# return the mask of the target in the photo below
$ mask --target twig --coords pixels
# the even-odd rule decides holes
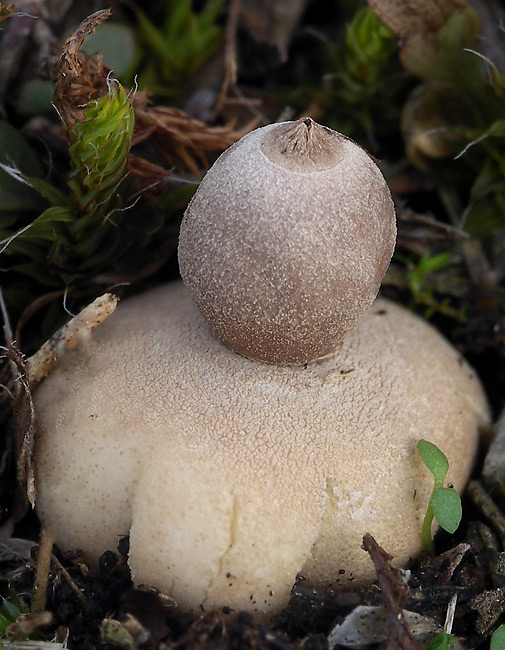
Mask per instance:
[[[405,619],[403,608],[408,596],[408,590],[406,584],[402,581],[399,571],[391,566],[390,562],[392,558],[387,552],[382,549],[372,536],[368,532],[363,538],[362,546],[369,554],[374,564],[382,597],[388,616],[388,639],[387,650],[421,650],[420,646],[414,637]]]
[[[78,586],[73,579],[69,573],[57,558],[53,555],[52,561],[56,566],[58,570],[64,578],[77,597],[82,603],[86,603],[86,597]]]
[[[7,357],[8,363],[6,370],[8,374],[5,379],[6,382],[11,382],[6,385],[0,385],[4,389],[2,394],[0,392],[0,407],[2,402],[1,396],[7,399],[12,399],[15,393],[15,388],[11,383],[15,381],[17,374],[17,367],[14,361]],[[13,345],[13,337],[8,314],[1,287],[0,288],[0,309],[3,320],[3,329],[5,342],[8,348]]]
[[[2,638],[2,644],[4,649],[15,650],[64,650],[65,646],[60,643],[55,643],[51,641],[37,641],[33,640],[11,641]]]
[[[58,363],[65,351],[73,349],[77,344],[88,336],[110,315],[115,311],[119,299],[112,294],[106,293],[93,301],[59,330],[32,356],[26,360],[26,366],[28,381],[32,390]]]
[[[472,282],[476,285],[496,285],[496,278],[494,273],[484,251],[481,241],[473,238],[470,238],[461,242],[461,247]],[[459,199],[453,190],[446,187],[439,187],[439,196],[454,226],[461,229],[464,225],[465,213],[461,217],[462,212]]]
[[[447,634],[451,634],[453,625],[458,595],[455,593],[451,598],[447,607],[446,617],[444,625],[444,630]]]
[[[45,610],[47,597],[49,573],[50,569],[53,545],[53,541],[45,529],[42,527],[40,538],[35,579],[34,583],[31,613],[37,613]]]
[[[9,318],[3,295],[2,290],[0,286],[0,309],[2,314],[3,322],[3,328],[5,341],[7,345],[13,344],[12,330],[10,325]]]
[[[485,490],[481,483],[475,479],[469,482],[467,489],[469,494],[469,495],[485,516],[489,520],[501,537],[503,542],[505,542],[505,517],[498,507]]]
[[[235,85],[237,81],[237,64],[236,45],[238,22],[242,0],[231,0],[227,20],[225,42],[225,74],[223,83],[213,111],[212,120],[215,120],[220,113],[226,100],[226,98],[230,85]]]

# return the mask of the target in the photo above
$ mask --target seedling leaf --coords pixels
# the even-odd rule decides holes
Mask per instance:
[[[432,638],[424,650],[449,650],[454,644],[456,640],[456,636],[443,631]]]
[[[421,457],[428,470],[433,474],[434,480],[433,490],[423,522],[421,534],[424,546],[429,552],[433,552],[433,541],[431,535],[431,525],[434,517],[444,530],[450,533],[455,532],[461,520],[462,514],[461,500],[458,493],[452,488],[445,488],[443,484],[449,468],[448,459],[442,451],[432,443],[421,439],[417,445]]]
[[[4,599],[2,607],[3,612],[5,617],[11,620],[11,622],[15,622],[21,613],[18,607],[13,603],[8,600]]]
[[[462,516],[462,509],[460,495],[452,488],[440,488],[435,490],[432,496],[433,513],[440,526],[449,533],[454,533],[458,527]]]
[[[417,446],[423,462],[433,475],[435,480],[435,486],[437,487],[443,484],[449,468],[449,463],[447,458],[443,452],[435,445],[425,440],[422,439],[418,441]]]
[[[501,119],[495,121],[490,127],[487,133],[489,136],[504,137],[505,135],[505,119]]]
[[[10,599],[2,599],[2,603],[0,606],[0,636],[4,637],[9,626],[16,622],[21,615],[25,613],[24,606],[18,597],[12,592],[10,592]]]
[[[491,637],[490,646],[490,650],[505,650],[505,625],[501,624],[493,633]]]

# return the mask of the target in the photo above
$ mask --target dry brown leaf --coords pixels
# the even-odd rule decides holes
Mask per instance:
[[[40,611],[42,612],[30,613],[21,615],[16,621],[8,626],[6,630],[6,634],[10,642],[17,642],[22,640],[42,628],[48,627],[55,623],[54,615],[48,611]]]
[[[144,196],[148,196],[153,197],[160,193],[164,185],[164,181],[173,175],[173,171],[166,169],[162,166],[130,153],[128,157],[126,169],[128,174],[133,175],[143,189],[141,190]]]
[[[72,130],[76,122],[82,121],[84,111],[90,101],[104,95],[107,91],[107,76],[110,71],[103,63],[102,55],[90,56],[86,55],[80,51],[86,37],[95,31],[96,27],[112,15],[112,9],[104,9],[96,12],[87,17],[67,40],[64,45],[57,66],[54,99],[54,104],[68,131]]]
[[[197,178],[201,177],[203,171],[207,170],[209,165],[206,153],[223,151],[259,124],[254,120],[241,129],[236,129],[232,122],[222,126],[210,126],[199,120],[190,117],[183,111],[172,107],[162,106],[149,106],[147,92],[138,92],[133,99],[136,121],[136,128],[133,140],[133,146],[148,139],[171,168],[180,171],[188,171]],[[150,163],[140,163],[137,158],[130,167],[131,172],[149,178],[147,173]],[[151,182],[157,177],[155,167],[151,166],[152,173]]]
[[[470,601],[470,608],[476,611],[478,615],[476,626],[477,632],[482,635],[487,635],[501,616],[502,616],[505,610],[505,588],[501,587],[496,589],[483,591]]]
[[[235,129],[233,122],[222,126],[209,126],[203,122],[190,117],[182,110],[165,106],[150,106],[147,93],[139,90],[133,97],[136,126],[132,145],[138,144],[148,139],[169,166],[168,170],[134,156],[129,157],[128,171],[146,186],[154,185],[165,179],[174,170],[189,172],[197,181],[209,167],[208,152],[222,152],[259,123],[256,119],[240,129]],[[74,33],[67,39],[57,65],[54,103],[68,131],[73,129],[75,122],[82,120],[83,112],[89,101],[106,93],[109,69],[104,65],[100,54],[91,57],[80,52],[84,40],[101,23],[111,16],[111,9],[96,12],[85,19]]]

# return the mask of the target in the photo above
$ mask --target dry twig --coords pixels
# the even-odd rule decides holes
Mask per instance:
[[[469,482],[467,489],[470,496],[475,504],[481,511],[484,515],[491,523],[502,539],[502,543],[505,543],[505,517],[498,507],[486,491],[481,483],[475,479]]]
[[[26,360],[26,369],[29,386],[32,391],[40,382],[57,364],[62,355],[68,350],[72,349],[81,341],[86,338],[109,316],[115,311],[118,300],[113,294],[106,293],[95,300],[55,333],[49,340],[45,342],[37,352]]]
[[[363,539],[363,547],[369,554],[374,563],[378,581],[385,607],[388,613],[388,639],[387,650],[421,650],[420,646],[412,634],[405,620],[403,609],[408,596],[408,590],[406,584],[402,581],[400,572],[391,566],[390,561],[393,558],[382,549],[368,532]]]
[[[220,114],[227,97],[228,90],[231,84],[233,87],[237,81],[237,59],[236,46],[238,23],[242,0],[231,0],[226,27],[225,46],[225,75],[223,83],[213,111],[213,121]]]
[[[33,595],[31,607],[33,613],[39,613],[44,611],[46,606],[48,586],[49,575],[53,545],[52,539],[44,528],[41,531],[37,560],[36,572],[33,590]]]

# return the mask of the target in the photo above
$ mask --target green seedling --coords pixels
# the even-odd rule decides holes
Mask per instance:
[[[366,134],[375,133],[379,121],[382,128],[397,124],[399,119],[397,94],[402,84],[396,63],[396,54],[398,50],[398,40],[394,33],[381,21],[368,6],[359,10],[351,20],[346,31],[344,43],[340,45],[329,39],[325,42],[325,49],[328,60],[329,79],[333,78],[334,82],[326,101],[336,105],[335,111],[339,118],[339,127],[347,133]],[[379,103],[380,109],[376,110]]]
[[[502,624],[495,630],[491,636],[490,646],[490,650],[505,650],[505,624]]]
[[[455,264],[455,260],[452,253],[448,252],[432,255],[428,249],[422,255],[408,256],[400,254],[395,254],[395,261],[402,264],[394,265],[385,280],[389,283],[409,290],[412,297],[410,308],[417,311],[421,306],[425,307],[423,315],[427,321],[436,313],[460,322],[466,322],[466,304],[460,304],[461,288],[464,282],[461,272]]]
[[[56,272],[65,277],[67,284],[74,276],[83,276],[92,263],[104,264],[116,253],[118,244],[118,230],[126,214],[118,200],[118,189],[124,176],[134,128],[134,113],[130,97],[119,83],[111,81],[107,94],[91,102],[84,111],[82,120],[76,123],[69,135],[70,174],[67,181],[67,190],[55,186],[39,176],[31,176],[5,164],[0,164],[0,254],[13,258],[13,270],[36,278],[43,283],[54,284]],[[35,218],[27,223],[22,214],[11,218],[13,211],[9,209],[7,220],[3,216],[10,206],[4,206],[1,199],[5,196],[2,192],[6,179],[10,197],[14,188],[11,182],[17,183],[17,193],[22,194],[26,189],[32,197],[26,207],[31,208],[36,206],[32,196],[35,190],[50,205]]]
[[[435,635],[425,647],[424,650],[450,650],[455,643],[457,639],[455,635],[447,633],[445,630],[440,633]]]
[[[21,638],[34,641],[41,640],[48,641],[51,636],[39,628],[46,624],[33,625],[34,620],[29,620],[30,616],[20,598],[10,589],[8,598],[3,598],[0,607],[0,650],[5,647],[2,640],[12,636],[11,626],[16,624],[15,635],[17,639],[21,633]],[[9,647],[14,647],[14,644],[11,637]]]
[[[454,533],[458,527],[462,516],[461,499],[453,487],[444,487],[444,483],[449,467],[449,463],[444,453],[435,445],[425,440],[419,440],[417,446],[423,462],[433,475],[434,479],[434,486],[422,527],[422,543],[429,552],[433,552],[433,542],[431,532],[431,525],[434,518],[444,530],[450,533]]]
[[[208,0],[199,11],[194,11],[192,0],[170,0],[167,4],[166,17],[159,27],[150,21],[147,15],[139,9],[136,11],[140,35],[148,52],[147,58],[149,62],[141,76],[141,86],[147,85],[158,94],[173,94],[183,81],[201,67],[219,47],[222,41],[223,29],[218,22],[219,13],[224,4],[224,0]]]
[[[425,251],[418,261],[416,265],[408,271],[407,276],[408,284],[416,303],[426,304],[433,300],[431,291],[427,284],[427,277],[432,274],[447,268],[454,262],[451,253],[442,253],[437,255],[431,256],[429,251]]]
[[[0,607],[0,638],[5,638],[7,628],[12,624],[16,622],[21,615],[26,613],[23,604],[17,596],[12,591],[8,599],[3,599],[3,603]]]

